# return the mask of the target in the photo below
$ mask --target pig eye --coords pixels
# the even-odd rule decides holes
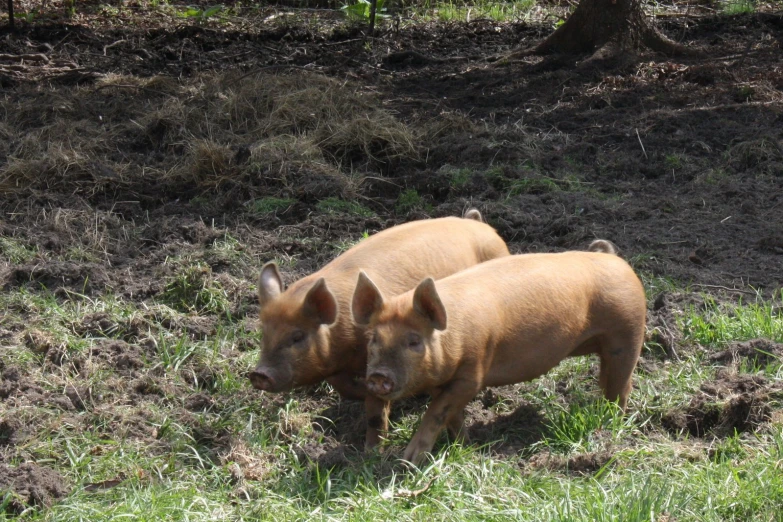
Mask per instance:
[[[305,335],[303,331],[297,330],[292,333],[291,339],[294,344],[301,342],[305,337]]]
[[[416,334],[409,334],[408,339],[408,347],[417,350],[421,350],[422,346],[422,341],[420,336]]]

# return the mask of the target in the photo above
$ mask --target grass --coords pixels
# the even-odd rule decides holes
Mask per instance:
[[[337,213],[353,215],[364,217],[371,217],[375,215],[374,212],[356,201],[348,201],[341,199],[332,197],[319,201],[315,207],[320,211],[326,213]]]
[[[260,199],[255,200],[250,203],[250,208],[251,212],[259,214],[274,214],[286,210],[295,204],[297,200],[290,198],[265,197]]]
[[[404,214],[413,210],[419,210],[430,211],[433,207],[424,200],[417,190],[412,188],[410,189],[406,189],[398,198],[395,209],[399,214]]]
[[[162,295],[163,302],[184,313],[195,312],[202,312],[225,315],[229,313],[230,305],[227,295],[221,284],[213,278],[211,268],[203,263],[199,263],[185,267],[167,282]]]
[[[781,295],[729,303],[708,297],[706,305],[678,309],[670,326],[684,339],[676,361],[649,344],[635,378],[628,416],[600,398],[594,358],[571,358],[537,380],[495,390],[496,400],[482,396],[468,407],[475,445],[450,444],[442,435],[430,460],[413,473],[395,461],[418,426],[425,406],[416,400],[397,405],[382,453],[360,454],[349,443],[361,444],[361,407],[336,398],[328,385],[272,396],[251,389],[245,374],[258,360],[257,306],[251,286],[261,262],[276,257],[287,279],[307,272],[353,245],[362,229],[320,228],[305,212],[370,217],[354,173],[370,178],[397,169],[396,159],[424,159],[420,132],[399,120],[362,84],[353,85],[318,74],[271,75],[197,75],[189,79],[106,77],[93,86],[38,93],[29,100],[7,99],[10,152],[2,180],[52,197],[51,201],[110,202],[102,193],[135,194],[120,188],[136,179],[189,188],[182,194],[212,222],[238,222],[235,232],[203,235],[180,226],[180,204],[157,209],[142,190],[150,212],[136,214],[120,205],[108,212],[45,212],[31,217],[28,232],[17,232],[22,214],[8,215],[13,236],[0,237],[0,264],[22,264],[50,259],[105,264],[111,291],[43,287],[9,277],[0,296],[0,456],[4,466],[32,462],[60,473],[70,492],[52,507],[30,507],[21,520],[504,520],[647,520],[664,521],[781,520],[783,443],[780,388],[783,371],[781,363],[723,365],[709,357],[732,343],[761,336],[781,341]],[[571,192],[591,190],[579,175],[581,155],[545,163],[571,151],[566,134],[546,131],[546,138],[500,132],[485,139],[517,146],[521,164],[461,165],[445,172],[451,189],[465,189],[483,177],[500,192],[499,206],[507,195],[545,194],[557,203]],[[769,407],[771,420],[739,432],[693,436],[664,427],[663,418],[672,411],[687,410],[695,397],[737,371],[764,380],[764,390],[753,398]],[[780,156],[773,140],[761,139],[734,144],[722,170],[705,170],[694,183],[718,182],[744,168],[772,173]],[[631,260],[642,276],[651,304],[660,292],[693,292],[663,275],[665,257],[650,251]],[[529,3],[485,3],[472,7],[457,3],[441,4],[444,18],[521,16]],[[125,136],[132,144],[152,142],[166,155],[163,163],[131,165],[121,151],[134,149],[105,136]],[[409,188],[393,204],[399,213],[431,209],[428,195]],[[694,160],[684,152],[661,157],[663,167],[690,170]],[[243,203],[248,214],[233,216],[214,194],[230,194],[232,207]],[[56,248],[42,246],[36,227],[60,240]],[[0,492],[0,519],[8,519],[9,498]],[[203,24],[219,24],[228,9],[200,19]],[[710,401],[709,407],[723,407],[739,393]],[[74,107],[91,107],[101,120],[75,112]],[[177,175],[193,183],[173,185]],[[265,226],[277,214],[283,223]],[[53,273],[54,285],[68,277]],[[380,196],[374,209],[389,203]]]
[[[575,175],[569,172],[561,173],[556,176],[546,176],[537,171],[536,167],[523,162],[521,165],[503,167],[499,166],[491,167],[482,173],[489,184],[497,190],[504,193],[506,199],[523,194],[542,194],[560,192],[587,192],[594,193],[596,192]]]
[[[783,479],[778,469],[783,455],[783,426],[777,421],[750,432],[714,439],[690,438],[668,432],[659,425],[662,413],[687,403],[702,384],[715,379],[717,370],[700,351],[689,352],[655,372],[637,371],[630,415],[622,415],[614,404],[602,400],[591,369],[597,362],[587,357],[569,359],[538,380],[509,387],[489,409],[502,418],[530,409],[539,415],[539,424],[521,420],[470,446],[450,444],[442,437],[432,458],[416,472],[408,472],[394,460],[416,429],[424,406],[408,406],[393,416],[393,428],[381,454],[348,453],[344,459],[319,459],[335,442],[329,428],[332,417],[323,411],[335,400],[304,391],[272,396],[250,391],[243,373],[256,362],[258,333],[224,315],[223,296],[205,265],[185,266],[167,285],[161,300],[173,305],[139,304],[108,295],[96,298],[23,290],[3,295],[1,304],[10,314],[70,349],[73,362],[96,348],[102,337],[129,338],[127,326],[144,317],[153,336],[152,350],[130,377],[99,358],[86,359],[77,373],[51,364],[28,345],[2,353],[4,362],[19,367],[48,394],[59,395],[68,384],[91,390],[93,400],[84,411],[64,411],[45,402],[18,411],[8,402],[0,403],[2,415],[15,415],[32,428],[21,453],[10,455],[11,464],[30,459],[60,472],[71,486],[71,494],[48,509],[30,509],[23,517],[30,520],[106,520],[120,518],[188,520],[379,520],[452,520],[456,511],[462,520],[777,520],[783,496]],[[781,340],[780,296],[732,306],[708,300],[705,310],[684,310],[681,328],[688,341],[716,348],[727,342],[762,335]],[[219,318],[214,335],[197,339],[177,326],[194,316]],[[83,334],[78,326],[84,317],[100,312],[119,328]],[[209,247],[234,249],[237,245],[229,235]],[[604,454],[593,468],[581,472],[578,463],[592,459]],[[510,452],[502,449],[523,439],[531,442]],[[774,381],[777,368],[756,369]],[[670,285],[668,281],[651,279],[647,285]],[[111,480],[107,488],[93,486]]]
[[[777,342],[783,342],[783,312],[781,308],[783,297],[779,294],[776,298],[767,301],[759,299],[747,304],[731,305],[722,305],[708,297],[705,304],[705,310],[697,311],[692,308],[681,318],[680,327],[687,338],[692,341],[707,346],[722,346],[734,341],[742,341],[758,338],[764,338],[773,340]]]
[[[14,238],[0,236],[0,257],[13,264],[21,264],[30,261],[35,258],[37,253],[36,249],[31,248],[20,241]]]
[[[442,21],[467,21],[482,18],[486,18],[497,21],[509,21],[530,20],[535,12],[536,4],[535,0],[514,0],[506,1],[486,0],[462,1],[424,0],[419,7],[418,16],[425,19],[436,19]]]
[[[335,254],[338,255],[346,251],[351,248],[364,239],[369,238],[369,234],[366,230],[365,232],[363,232],[361,237],[355,240],[351,239],[347,239],[338,241],[327,242],[327,246],[331,247]]]
[[[392,475],[379,483],[360,472],[311,467],[288,461],[289,472],[266,481],[261,491],[253,487],[237,493],[228,466],[191,465],[185,474],[165,467],[158,476],[133,477],[121,486],[102,493],[77,493],[47,513],[47,520],[104,520],[121,517],[203,520],[218,518],[222,520],[317,520],[348,519],[451,520],[457,510],[461,520],[661,520],[671,516],[679,520],[776,520],[778,504],[783,498],[783,481],[774,466],[782,456],[778,448],[768,453],[751,450],[747,459],[715,462],[683,463],[673,454],[659,455],[651,466],[648,453],[629,453],[621,456],[616,463],[634,469],[621,474],[608,471],[599,479],[579,478],[536,472],[521,473],[515,463],[494,461],[481,453],[456,447],[424,469],[421,476]],[[402,492],[427,488],[413,499],[403,497]],[[780,444],[779,431],[766,441]],[[147,466],[155,463],[140,459],[132,463]]]
[[[567,453],[588,450],[586,445],[590,436],[598,430],[605,430],[617,437],[621,436],[625,428],[632,426],[634,417],[624,417],[620,408],[615,404],[602,400],[581,404],[571,403],[568,407],[556,406],[555,411],[549,414],[546,423],[548,433],[542,442],[546,446],[554,450]]]
[[[464,167],[456,167],[448,164],[441,167],[440,171],[448,177],[449,186],[455,189],[460,189],[465,187],[469,183],[475,169]]]
[[[754,0],[726,0],[721,2],[720,3],[720,8],[723,14],[730,15],[750,14],[756,12],[756,6]]]

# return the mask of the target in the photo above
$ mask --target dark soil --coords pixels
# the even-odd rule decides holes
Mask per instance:
[[[545,469],[564,472],[576,475],[592,475],[613,462],[614,454],[608,451],[594,452],[574,455],[570,457],[544,452],[535,455],[528,461],[524,463],[524,468],[539,469]]]
[[[61,476],[51,469],[30,463],[24,463],[15,467],[10,466],[0,463],[0,492],[11,492],[11,498],[5,509],[11,514],[20,513],[28,506],[49,506],[53,502],[67,495],[69,490]]]
[[[648,339],[650,346],[658,348],[651,355],[660,358],[677,359],[681,350],[686,347],[681,346],[682,335],[677,326],[677,315],[692,309],[697,312],[706,312],[706,303],[703,297],[698,294],[679,292],[662,292],[654,298],[652,306],[648,311],[647,318]]]
[[[770,341],[766,339],[756,339],[750,341],[732,344],[725,350],[710,356],[711,361],[726,365],[736,364],[743,360],[754,366],[763,367],[769,364],[783,364],[783,344]]]
[[[93,18],[82,24],[24,25],[19,36],[4,39],[0,51],[13,54],[32,49],[79,65],[82,85],[94,85],[98,73],[192,79],[213,71],[251,71],[264,66],[302,66],[375,92],[403,123],[430,129],[424,159],[365,164],[374,177],[359,189],[383,220],[338,216],[306,216],[317,199],[345,192],[298,194],[304,201],[270,219],[253,218],[255,232],[239,234],[249,250],[269,254],[279,251],[317,260],[317,254],[298,241],[261,234],[285,225],[288,238],[299,232],[326,238],[375,231],[418,214],[388,214],[402,188],[413,187],[435,208],[429,215],[454,214],[469,202],[480,207],[516,252],[584,247],[593,237],[611,238],[640,269],[685,281],[732,287],[751,285],[770,290],[780,287],[783,270],[781,178],[783,171],[780,98],[783,80],[776,66],[783,29],[778,16],[760,15],[667,22],[663,29],[681,36],[686,45],[704,50],[709,58],[663,59],[647,54],[621,67],[577,67],[573,60],[532,58],[527,62],[500,66],[484,61],[488,57],[542,37],[542,27],[479,21],[469,24],[426,25],[387,34],[369,47],[335,29],[315,34],[288,27],[267,27],[251,32],[188,26],[144,30],[103,26]],[[68,240],[45,227],[27,225],[36,209],[111,209],[102,223],[110,236],[133,221],[151,220],[130,239],[108,246],[108,264],[51,260],[46,264],[32,262],[8,268],[2,278],[5,289],[29,284],[92,293],[108,290],[141,296],[159,291],[156,260],[176,244],[206,244],[222,234],[203,224],[210,221],[232,230],[250,217],[236,206],[236,190],[228,186],[212,195],[217,207],[183,202],[200,194],[189,184],[117,173],[120,164],[167,166],[185,151],[174,146],[179,137],[164,129],[158,142],[140,134],[126,143],[134,152],[115,158],[96,156],[112,173],[101,174],[95,165],[84,165],[87,186],[75,176],[38,192],[10,198],[5,209],[28,207],[3,227],[43,253],[63,251]],[[64,112],[23,113],[13,120],[20,133],[41,131],[60,118],[75,124],[97,116],[87,103],[106,113],[124,104],[156,103],[177,85],[158,80],[148,87],[101,89],[94,100],[74,99]],[[51,78],[52,94],[30,88],[30,73],[11,80],[15,87],[6,90],[10,104],[46,106],[76,95],[62,84],[74,81],[73,76]],[[492,177],[474,175],[463,187],[450,186],[442,168],[451,166],[485,170],[496,164],[500,171]],[[409,49],[429,58],[422,63],[398,62],[385,58]],[[248,145],[239,134],[227,146],[241,152]],[[12,140],[5,161],[19,154],[21,144]],[[225,166],[243,161],[233,151]],[[569,181],[569,171],[578,171],[578,179]],[[305,272],[319,264],[304,264]]]
[[[703,384],[700,390],[695,394],[687,407],[668,412],[662,418],[663,427],[675,433],[686,432],[695,437],[716,436],[729,436],[735,433],[758,429],[762,425],[771,420],[773,398],[783,396],[783,387],[778,383],[770,383],[765,377],[721,372],[715,381]]]

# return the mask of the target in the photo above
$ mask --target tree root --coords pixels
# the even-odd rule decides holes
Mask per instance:
[[[624,53],[647,49],[670,56],[700,56],[704,53],[672,41],[658,31],[645,16],[638,3],[633,0],[617,5],[618,11],[603,8],[596,0],[582,0],[572,15],[557,29],[535,47],[515,51],[492,59],[501,65],[522,60],[532,56],[552,54],[592,54],[587,62],[602,60],[618,56]]]
[[[661,53],[670,56],[701,56],[704,54],[701,50],[691,48],[675,42],[667,38],[653,27],[649,25],[641,32],[641,41],[644,46],[655,52]]]

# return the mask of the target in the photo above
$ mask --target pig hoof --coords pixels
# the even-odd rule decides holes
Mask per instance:
[[[425,455],[425,450],[420,449],[417,445],[412,448],[410,444],[404,452],[402,459],[410,469],[417,469],[424,459]]]

